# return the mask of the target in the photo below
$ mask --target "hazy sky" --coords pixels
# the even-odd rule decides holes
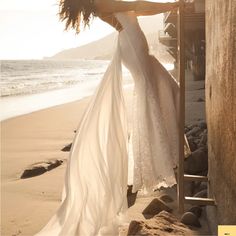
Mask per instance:
[[[39,59],[45,56],[50,56],[64,49],[76,47],[90,42],[100,38],[114,31],[112,27],[96,18],[91,25],[91,27],[78,35],[75,35],[74,31],[64,31],[64,23],[59,22],[57,14],[58,11],[57,0],[0,0],[0,59]]]
[[[57,14],[58,11],[57,0],[0,0],[0,6],[0,59],[38,59],[46,56],[50,56],[61,50],[78,46],[102,37],[114,30],[111,27],[97,19],[93,23],[89,29],[76,36],[73,31],[64,32],[64,23],[59,22]]]

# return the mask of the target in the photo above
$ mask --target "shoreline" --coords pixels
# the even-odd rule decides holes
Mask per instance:
[[[98,87],[100,81],[94,81],[94,83],[90,83],[87,87],[79,87],[78,85],[73,87],[57,89],[33,94],[22,95],[2,97],[0,99],[0,106],[2,111],[5,111],[0,114],[0,122],[20,116],[28,114],[53,107],[81,100],[89,97],[93,95]],[[125,81],[123,82],[124,92],[128,90],[133,87],[133,83],[130,83]],[[17,102],[17,107],[15,106]],[[37,102],[40,101],[40,103]]]

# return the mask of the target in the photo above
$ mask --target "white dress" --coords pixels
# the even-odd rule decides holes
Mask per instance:
[[[113,58],[106,71],[102,80],[93,97],[76,133],[70,153],[66,171],[65,184],[61,205],[55,214],[44,228],[36,236],[71,236],[118,235],[118,227],[122,214],[127,208],[127,201],[126,197],[127,191],[128,161],[128,136],[126,110],[123,96],[121,62],[130,70],[135,83],[133,125],[131,143],[134,159],[133,182],[133,191],[140,190],[150,191],[155,188],[173,186],[176,182],[173,168],[177,165],[178,145],[178,100],[179,88],[176,82],[156,59],[148,53],[148,47],[146,39],[140,28],[134,12],[122,12],[114,14],[124,29],[118,34],[117,45]]]

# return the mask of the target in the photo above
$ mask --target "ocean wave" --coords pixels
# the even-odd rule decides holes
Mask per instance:
[[[52,61],[38,60],[29,61],[1,61],[1,76],[0,87],[1,85],[0,93],[1,97],[13,96],[30,94],[39,93],[44,91],[48,91],[57,89],[66,88],[82,83],[87,82],[98,81],[103,73],[104,73],[107,66],[108,62],[92,60],[64,61]]]

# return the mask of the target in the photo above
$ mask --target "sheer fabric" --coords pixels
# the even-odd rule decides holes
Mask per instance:
[[[133,191],[140,190],[149,191],[161,186],[168,187],[176,183],[173,168],[177,164],[178,142],[178,111],[177,102],[179,89],[178,85],[155,58],[149,55],[147,41],[139,26],[134,12],[126,12],[115,14],[124,29],[118,34],[117,46],[112,60],[77,130],[71,150],[66,170],[65,185],[62,202],[56,213],[42,230],[36,236],[69,236],[118,235],[118,226],[120,217],[127,208],[127,199],[126,201],[128,166],[128,146],[132,148],[134,165],[133,176]],[[135,89],[133,111],[133,124],[131,137],[129,146],[128,141],[127,120],[122,88],[122,81],[121,60],[130,71],[135,83]]]
[[[119,45],[121,52],[122,63],[128,68],[132,75],[135,85],[133,121],[132,134],[132,141],[134,161],[133,188],[134,192],[141,189],[148,192],[155,188],[166,187],[173,186],[176,182],[173,169],[177,165],[178,149],[178,111],[179,87],[177,83],[154,56],[150,55],[147,41],[139,25],[134,12],[125,13],[117,13],[116,16],[125,29],[119,33]]]

